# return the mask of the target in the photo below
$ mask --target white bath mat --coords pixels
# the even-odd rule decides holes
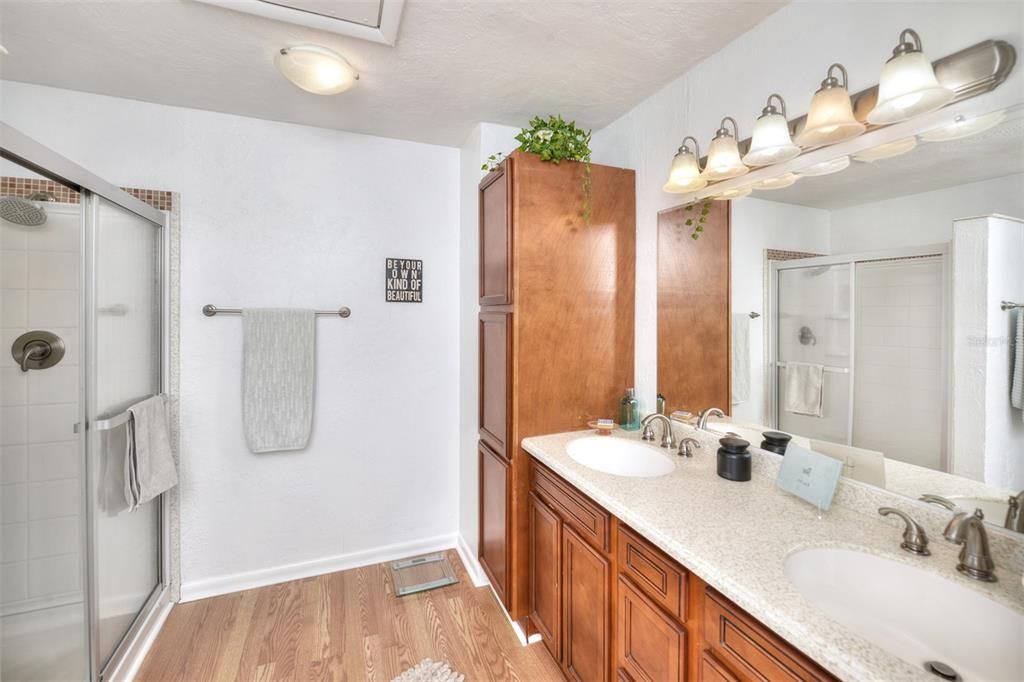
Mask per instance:
[[[464,675],[452,671],[447,662],[435,662],[427,658],[416,665],[394,678],[391,682],[464,682]]]

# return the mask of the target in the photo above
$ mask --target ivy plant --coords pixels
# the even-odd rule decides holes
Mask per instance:
[[[684,223],[687,226],[693,228],[691,238],[695,240],[699,239],[704,229],[704,224],[710,212],[711,206],[713,199],[708,198],[700,202],[695,202],[684,207],[684,209],[690,213]],[[697,210],[699,204],[699,214],[695,215],[692,213]]]
[[[577,127],[574,120],[567,122],[559,115],[554,115],[547,118],[535,117],[514,138],[520,143],[518,149],[525,152],[536,154],[544,161],[558,164],[564,160],[577,161],[584,163],[583,192],[583,216],[585,224],[589,225],[591,216],[592,183],[591,170],[591,131],[585,131]],[[482,166],[482,170],[491,171],[495,170],[502,160],[502,154],[492,154]]]

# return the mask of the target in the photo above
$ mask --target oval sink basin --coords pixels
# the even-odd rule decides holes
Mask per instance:
[[[676,464],[655,446],[649,446],[620,438],[604,436],[595,436],[575,440],[569,443],[567,450],[572,459],[583,465],[601,472],[628,477],[655,477],[667,474],[674,470]]]
[[[795,552],[785,562],[785,575],[804,597],[832,619],[897,657],[922,670],[928,662],[939,661],[955,669],[964,682],[976,680],[1024,680],[1024,616],[959,583],[910,565],[858,551],[835,548],[817,548]]]

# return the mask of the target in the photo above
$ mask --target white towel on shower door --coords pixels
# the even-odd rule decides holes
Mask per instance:
[[[1013,357],[1013,365],[1011,385],[1011,404],[1014,408],[1024,410],[1024,309],[1018,309],[1016,315],[1016,323],[1015,346]]]
[[[819,364],[795,362],[787,362],[786,367],[787,375],[785,397],[783,408],[788,412],[821,418],[822,412],[824,366]]]
[[[287,309],[243,309],[243,417],[246,442],[252,453],[299,450],[306,448],[311,432],[315,383],[315,312],[311,310]]]

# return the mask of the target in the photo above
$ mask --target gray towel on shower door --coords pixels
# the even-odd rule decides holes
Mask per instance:
[[[311,310],[289,309],[243,309],[243,417],[246,442],[252,453],[299,450],[306,448],[311,433],[315,382],[315,312]]]

